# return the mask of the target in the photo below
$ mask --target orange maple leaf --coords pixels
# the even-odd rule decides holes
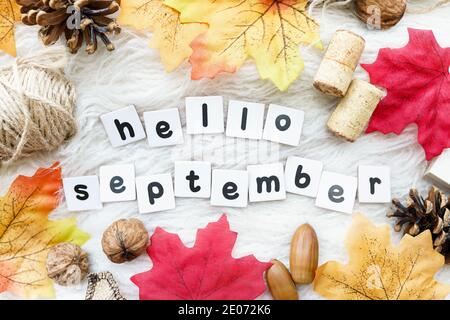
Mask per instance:
[[[318,24],[306,13],[307,0],[165,0],[164,3],[180,12],[181,22],[186,23],[200,22],[207,23],[209,27],[207,32],[197,37],[191,44],[194,52],[190,59],[192,66],[192,79],[198,79],[206,77],[212,78],[221,72],[233,72],[240,68],[248,58],[252,58],[255,62],[261,77],[265,79],[269,79],[281,90],[286,90],[289,86],[300,74],[305,66],[299,52],[299,44],[314,44],[321,48],[318,30]]]
[[[70,242],[81,245],[88,240],[89,236],[77,228],[75,219],[71,218],[62,220],[48,220],[48,216],[58,205],[60,201],[60,191],[62,187],[61,171],[58,162],[49,168],[39,168],[32,177],[18,176],[11,185],[8,191],[0,200],[0,292],[11,291],[23,297],[50,297],[54,296],[52,281],[47,277],[46,264],[47,251],[56,244],[62,242]]]
[[[175,69],[192,54],[193,50],[189,45],[194,38],[207,30],[207,24],[195,23],[181,24],[180,20],[179,13],[173,9],[163,4],[163,0],[121,0],[121,11],[118,20],[119,24],[129,25],[139,30],[148,30],[153,31],[153,36],[149,46],[159,50],[162,61],[168,73]]]
[[[16,56],[16,50],[14,34],[14,30],[15,22],[20,21],[20,6],[13,0],[0,0],[0,49],[13,56]]]
[[[329,299],[342,300],[417,300],[444,299],[450,292],[450,285],[439,282],[433,276],[444,266],[444,257],[433,249],[433,244],[431,234],[428,230],[415,237],[406,234],[398,245],[392,245],[390,237],[390,228],[386,225],[377,227],[368,219],[359,213],[354,217],[352,226],[347,237],[346,246],[350,259],[346,265],[336,261],[329,261],[318,268],[314,282],[314,290]]]

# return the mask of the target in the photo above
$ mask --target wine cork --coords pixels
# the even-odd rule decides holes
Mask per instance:
[[[330,130],[338,136],[342,137],[349,141],[354,142],[364,131],[374,111],[384,94],[381,90],[366,81],[354,79],[351,84],[346,95],[340,102],[329,119],[327,125]]]
[[[314,87],[325,94],[338,97],[342,97],[345,95],[352,80],[354,72],[358,64],[365,46],[365,40],[360,36],[348,30],[337,30],[333,36],[323,59],[320,65],[314,80]]]

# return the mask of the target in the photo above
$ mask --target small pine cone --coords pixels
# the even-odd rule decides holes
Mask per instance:
[[[392,217],[397,219],[394,229],[398,232],[403,231],[404,234],[408,234],[415,236],[426,230],[430,230],[432,234],[433,243],[435,250],[446,256],[446,263],[450,263],[450,202],[448,197],[436,187],[432,186],[429,191],[426,199],[419,195],[417,189],[411,189],[405,205],[404,205],[397,199],[393,199],[392,203],[394,211],[388,213],[387,217]]]
[[[114,46],[109,39],[107,35],[116,34],[121,30],[116,21],[108,16],[118,11],[120,6],[118,0],[15,0],[21,7],[21,19],[24,24],[29,25],[40,25],[39,36],[45,45],[53,45],[64,33],[70,53],[76,53],[85,42],[86,46],[86,52],[89,54],[95,53],[99,38],[109,51],[114,50]]]

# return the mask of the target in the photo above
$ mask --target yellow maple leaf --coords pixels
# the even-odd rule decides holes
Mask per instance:
[[[148,30],[153,31],[153,36],[150,42],[150,47],[159,50],[162,61],[168,73],[175,69],[192,54],[192,49],[189,45],[195,37],[207,30],[207,25],[199,23],[180,24],[180,20],[179,13],[171,8],[164,5],[162,0],[121,0],[121,12],[117,21],[123,25],[129,25],[139,30]]]
[[[8,191],[0,200],[0,292],[11,291],[23,297],[30,298],[54,296],[52,281],[47,277],[46,260],[48,249],[60,242],[70,242],[81,245],[89,239],[88,235],[77,228],[75,219],[53,220],[48,220],[48,216],[54,208],[58,206],[60,199],[60,191],[62,186],[61,175],[61,168],[56,164],[49,168],[40,168],[32,177],[18,176],[11,185]]]
[[[0,0],[0,49],[13,56],[16,56],[16,51],[14,33],[14,28],[15,22],[20,21],[20,6],[13,0]]]
[[[444,264],[444,257],[433,249],[431,234],[428,230],[415,237],[405,235],[397,246],[392,245],[390,238],[390,229],[388,225],[377,227],[369,220],[359,213],[354,219],[346,240],[346,246],[349,256],[349,262],[345,265],[334,261],[328,262],[318,268],[314,284],[314,290],[329,299],[348,300],[362,299],[367,300],[404,300],[413,299],[417,300],[442,299],[450,292],[450,286],[436,281],[433,277]]]
[[[299,43],[308,44],[315,43],[321,47],[318,31],[318,24],[305,12],[308,0],[166,0],[164,3],[180,12],[182,22],[204,22],[209,24],[209,30],[195,39],[190,46],[195,50],[190,59],[193,68],[192,73],[192,78],[197,79],[206,77],[213,78],[220,72],[233,72],[240,68],[248,57],[253,58],[262,79],[269,79],[281,90],[286,90],[289,86],[299,75],[304,68],[304,64],[299,52]]]

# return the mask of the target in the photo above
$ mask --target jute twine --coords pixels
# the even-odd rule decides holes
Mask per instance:
[[[75,90],[73,84],[65,78],[62,68],[66,65],[66,52],[64,47],[53,47],[24,58],[17,58],[13,64],[0,69],[0,160],[2,164],[6,164],[37,151],[50,151],[55,149],[76,132],[76,124],[73,114],[75,103]]]

